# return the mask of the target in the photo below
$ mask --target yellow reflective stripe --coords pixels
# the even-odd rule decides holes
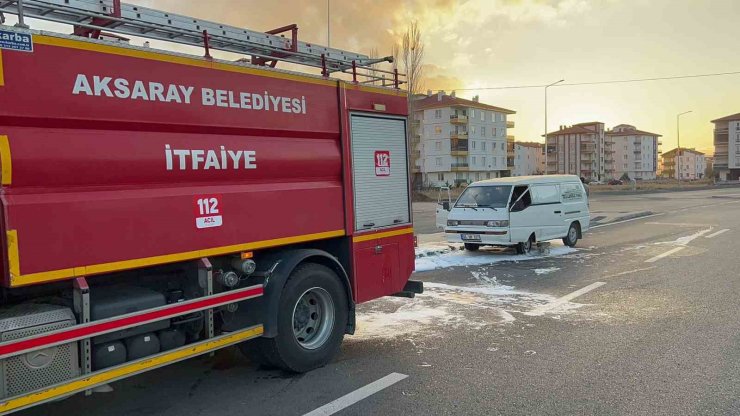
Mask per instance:
[[[18,247],[18,239],[16,230],[8,230],[6,233],[7,242],[8,258],[8,265],[12,280],[14,276],[19,276],[20,274],[19,262]]]
[[[253,338],[261,336],[263,332],[263,325],[219,337],[210,341],[206,341],[141,360],[84,376],[69,382],[13,398],[0,404],[0,413],[15,411],[32,406],[36,404],[86,390],[95,386],[115,381],[123,378],[209,352]]]
[[[0,163],[1,167],[0,176],[0,183],[3,185],[10,185],[12,180],[12,164],[10,147],[9,143],[8,136],[4,135],[0,135]]]
[[[317,240],[345,236],[344,229],[326,232],[279,238],[254,242],[172,254],[92,265],[21,275],[19,273],[14,276],[11,271],[11,279],[10,286],[15,287],[46,282],[79,276],[87,276],[109,272],[162,264],[195,259],[206,257],[240,252]]]
[[[390,237],[412,233],[414,232],[413,228],[406,228],[402,229],[385,232],[368,234],[365,234],[353,237],[353,242],[360,242]]]
[[[181,56],[116,46],[107,45],[43,35],[34,35],[34,43],[42,45],[61,47],[98,52],[103,53],[151,60],[197,67],[213,69],[224,71],[255,75],[320,85],[336,87],[337,81],[281,72],[264,70],[257,68],[229,64],[191,57]]]
[[[0,87],[4,86],[4,74],[2,50],[0,50]]]

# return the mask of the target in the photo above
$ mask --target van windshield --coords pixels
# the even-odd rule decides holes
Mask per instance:
[[[455,207],[473,207],[506,208],[511,190],[511,185],[499,185],[495,186],[475,186],[469,187],[464,191],[456,202]]]

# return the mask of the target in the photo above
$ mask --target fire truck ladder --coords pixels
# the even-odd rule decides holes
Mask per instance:
[[[74,35],[97,39],[104,31],[200,47],[205,47],[205,57],[210,59],[210,48],[250,56],[249,62],[254,65],[275,67],[278,61],[320,68],[323,76],[338,72],[351,74],[356,83],[358,75],[364,77],[366,83],[378,83],[398,88],[401,83],[397,69],[390,71],[374,66],[380,63],[393,61],[393,57],[373,58],[360,54],[298,41],[298,25],[290,25],[266,32],[255,31],[124,3],[119,0],[0,0],[0,14],[5,13],[18,15],[19,27],[26,27],[24,17],[30,17],[74,26]],[[286,38],[284,34],[289,32],[291,36]],[[366,69],[359,73],[359,68]]]

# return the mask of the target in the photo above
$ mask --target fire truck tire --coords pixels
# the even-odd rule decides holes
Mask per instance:
[[[348,317],[347,295],[343,285],[334,271],[325,266],[313,263],[304,263],[294,269],[282,290],[277,322],[278,335],[273,338],[260,338],[252,342],[240,344],[241,349],[250,357],[261,364],[297,373],[303,373],[326,365],[338,352],[343,339]]]

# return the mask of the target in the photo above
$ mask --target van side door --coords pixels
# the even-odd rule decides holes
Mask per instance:
[[[572,183],[563,183],[560,187],[561,199],[563,206],[563,219],[564,233],[566,233],[569,226],[572,222],[577,221],[580,223],[582,230],[588,229],[588,221],[589,213],[587,203],[587,196],[583,185],[579,182]],[[584,217],[586,220],[584,224]]]
[[[560,198],[560,192],[558,184],[537,184],[530,186],[530,191],[532,195],[532,211],[536,216],[535,220],[538,228],[541,230],[538,239],[542,241],[562,237],[566,231],[563,225],[563,210]]]

